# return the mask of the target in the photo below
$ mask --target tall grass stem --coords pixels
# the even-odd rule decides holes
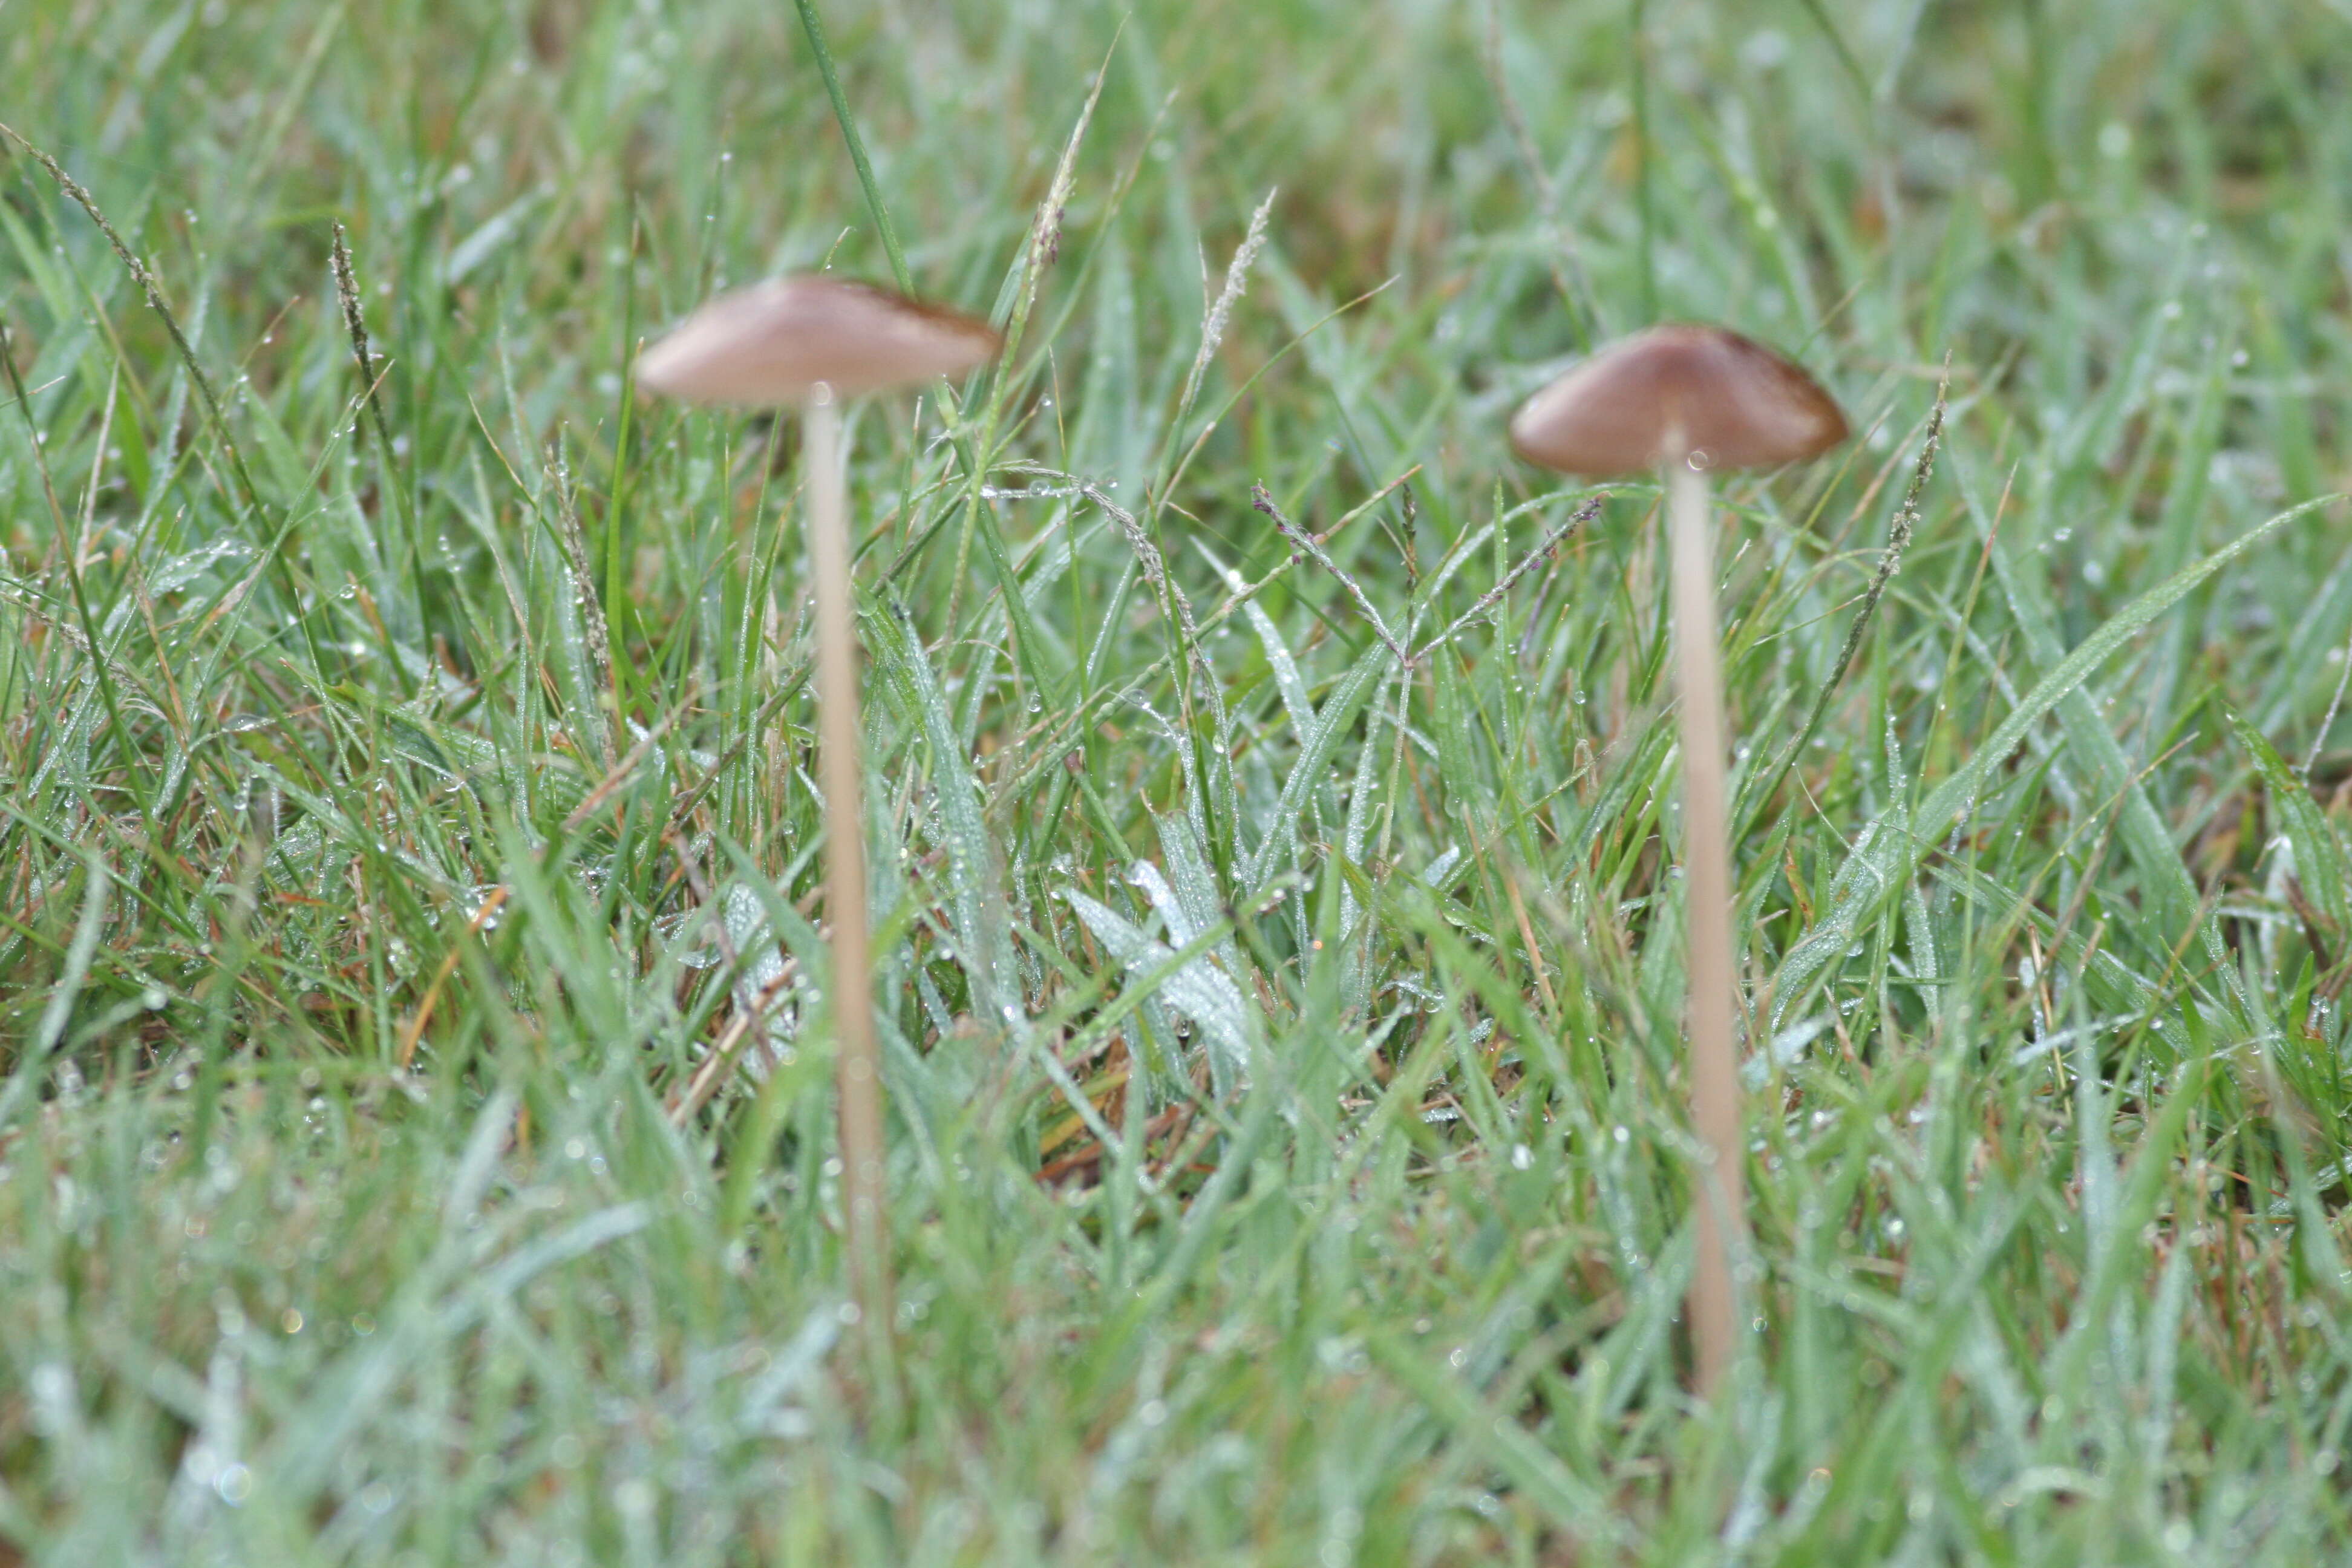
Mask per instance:
[[[901,293],[911,294],[914,290],[909,269],[845,93],[814,0],[796,0],[797,11],[874,221],[896,285]]]

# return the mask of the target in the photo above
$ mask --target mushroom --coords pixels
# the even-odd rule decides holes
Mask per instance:
[[[1736,974],[1727,813],[1726,734],[1713,591],[1708,474],[1717,469],[1776,466],[1812,458],[1845,438],[1848,423],[1833,400],[1797,365],[1740,335],[1713,326],[1670,324],[1640,331],[1599,351],[1527,401],[1511,421],[1510,438],[1522,458],[1556,470],[1597,478],[1664,468],[1665,483],[1684,777],[1687,1009],[1693,1117],[1709,1158],[1696,1215],[1696,1255],[1689,1303],[1701,1394],[1717,1394],[1736,1361],[1740,1340],[1733,1258],[1745,1243],[1743,1159],[1735,1027]]]
[[[858,669],[838,399],[962,374],[994,357],[1002,340],[984,322],[873,287],[814,275],[772,280],[712,299],[639,356],[639,384],[657,394],[700,405],[798,407],[804,416],[808,528],[815,589],[817,685],[835,1034],[846,1241],[861,1316],[882,1333],[890,1322],[882,1098],[872,1007],[864,858]]]

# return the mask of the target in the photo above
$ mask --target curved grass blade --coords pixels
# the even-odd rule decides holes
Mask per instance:
[[[1896,889],[1908,885],[1936,838],[1966,810],[1971,809],[2026,733],[2126,643],[2194,588],[2291,521],[2340,500],[2330,494],[2274,515],[2222,548],[2185,568],[2126,605],[2043,677],[1963,766],[1908,814],[1898,805],[1865,827],[1832,881],[1826,908],[1811,931],[1790,951],[1778,973],[1773,1026],[1780,1027],[1816,979],[1858,938],[1863,926]]]

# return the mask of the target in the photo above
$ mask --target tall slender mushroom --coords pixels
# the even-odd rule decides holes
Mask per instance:
[[[1733,1263],[1745,1240],[1744,1161],[1735,1037],[1736,974],[1727,813],[1726,733],[1713,587],[1708,475],[1717,469],[1776,466],[1812,458],[1845,438],[1849,426],[1836,403],[1798,366],[1727,329],[1672,323],[1640,331],[1604,348],[1532,396],[1513,417],[1509,435],[1520,457],[1555,470],[1593,478],[1664,468],[1683,760],[1688,1038],[1694,1121],[1711,1159],[1696,1209],[1696,1255],[1689,1303],[1702,1394],[1719,1392],[1738,1356],[1739,1313]]]
[[[882,1103],[868,956],[857,654],[838,399],[961,374],[995,356],[1002,340],[982,321],[872,287],[816,275],[775,279],[712,299],[640,356],[639,384],[658,394],[704,405],[798,407],[804,416],[806,505],[816,612],[816,668],[831,957],[830,1010],[835,1036],[846,1241],[854,1294],[873,1334],[887,1334],[890,1319]]]

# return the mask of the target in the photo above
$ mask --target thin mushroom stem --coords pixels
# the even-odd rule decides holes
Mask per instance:
[[[807,510],[815,602],[815,661],[832,975],[828,1000],[835,1043],[845,1245],[853,1293],[870,1343],[884,1342],[891,1322],[881,1084],[872,1004],[864,845],[858,649],[854,622],[849,541],[838,405],[830,388],[818,383],[805,410]]]
[[[1674,636],[1676,657],[1684,787],[1683,817],[1690,1089],[1695,1124],[1706,1152],[1696,1215],[1696,1254],[1688,1303],[1702,1398],[1716,1399],[1726,1386],[1739,1347],[1738,1301],[1733,1265],[1745,1239],[1744,1158],[1735,1034],[1735,969],[1727,807],[1727,738],[1714,599],[1709,485],[1705,472],[1678,458],[1665,464]]]

